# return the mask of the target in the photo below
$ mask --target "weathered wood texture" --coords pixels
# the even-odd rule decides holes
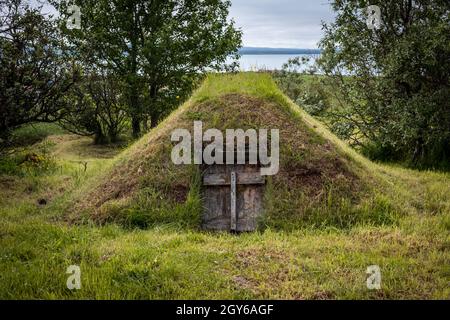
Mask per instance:
[[[228,230],[240,232],[253,231],[257,228],[258,218],[262,215],[263,209],[263,200],[265,179],[260,174],[260,165],[216,165],[206,166],[202,166],[203,174],[203,184],[202,188],[203,204],[204,209],[203,212],[202,225],[204,229],[211,230]],[[234,218],[232,215],[232,188],[232,171],[236,176],[236,192],[235,196],[236,214]]]
[[[230,215],[231,223],[230,230],[233,231],[237,231],[237,211],[236,204],[237,188],[236,182],[237,184],[236,173],[237,172],[233,171],[231,173],[231,186],[230,184],[231,190],[230,195],[231,199],[230,210]]]

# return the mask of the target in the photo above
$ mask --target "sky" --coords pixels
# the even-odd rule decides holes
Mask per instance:
[[[235,20],[237,26],[243,29],[243,45],[249,47],[299,48],[305,48],[312,49],[317,48],[317,44],[322,36],[321,21],[329,22],[333,20],[333,14],[330,6],[327,0],[232,0],[232,6],[230,10],[230,17]]]
[[[333,14],[328,0],[232,0],[232,5],[229,16],[235,20],[237,26],[243,29],[243,45],[249,47],[297,48],[312,49],[317,48],[317,44],[322,35],[321,25],[321,21],[329,22],[333,20]],[[31,4],[36,4],[40,0],[31,0]]]

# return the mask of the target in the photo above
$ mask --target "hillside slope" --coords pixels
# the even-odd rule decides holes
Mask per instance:
[[[94,146],[89,139],[58,133],[28,151],[40,153],[41,147],[46,147],[53,166],[47,168],[20,166],[13,172],[0,175],[0,299],[339,299],[450,299],[450,174],[445,173],[411,170],[384,164],[372,163],[348,147],[320,124],[283,96],[267,74],[210,75],[190,101],[176,111],[156,129],[121,153],[120,148]],[[171,147],[169,139],[172,128],[181,127],[191,128],[194,119],[202,119],[208,127],[267,126],[281,127],[281,170],[278,175],[269,180],[265,201],[266,213],[261,232],[235,234],[198,231],[201,206],[199,191],[199,172],[197,167],[173,166],[169,158]],[[67,270],[69,265],[79,265],[82,271],[82,290],[67,290]],[[367,268],[373,265],[381,267],[381,290],[367,289]],[[39,199],[46,199],[47,205],[38,204]]]
[[[304,226],[333,226],[345,228],[360,222],[375,224],[392,224],[401,213],[393,207],[378,185],[379,179],[368,173],[363,163],[323,129],[281,93],[268,74],[242,73],[235,75],[209,75],[203,84],[193,95],[191,99],[157,127],[118,157],[112,166],[96,177],[75,198],[75,210],[71,210],[71,219],[77,220],[81,217],[87,217],[101,223],[112,221],[128,225],[145,227],[156,224],[173,223],[198,227],[201,210],[201,202],[199,188],[199,169],[194,166],[173,165],[170,156],[173,143],[169,140],[173,129],[184,128],[192,132],[194,120],[201,120],[205,130],[209,128],[226,129],[280,129],[280,172],[269,180],[264,201],[265,213],[262,226],[289,229]]]

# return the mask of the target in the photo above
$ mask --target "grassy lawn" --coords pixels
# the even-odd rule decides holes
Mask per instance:
[[[269,76],[249,73],[236,75],[211,75],[191,99],[151,133],[124,151],[119,147],[101,147],[92,145],[90,140],[56,130],[40,142],[26,148],[25,153],[36,153],[44,158],[36,163],[1,163],[0,176],[0,299],[327,299],[450,299],[450,177],[448,173],[418,171],[373,163],[355,152],[281,94]],[[333,178],[333,183],[321,182],[319,190],[309,185],[292,186],[290,190],[279,188],[284,182],[283,173],[269,185],[267,222],[260,232],[237,235],[201,231],[194,223],[177,223],[177,218],[198,213],[198,196],[192,186],[183,203],[170,205],[158,211],[153,207],[155,198],[143,200],[143,190],[154,196],[154,179],[162,190],[169,189],[174,180],[193,182],[188,169],[179,172],[168,168],[144,168],[148,175],[136,179],[138,185],[127,185],[128,170],[135,172],[134,158],[155,163],[167,148],[164,139],[173,125],[185,124],[199,118],[219,128],[242,124],[242,117],[230,117],[240,106],[229,99],[230,111],[221,113],[221,98],[230,94],[240,94],[266,101],[261,110],[277,104],[286,109],[272,122],[282,121],[286,110],[301,125],[291,130],[318,148],[300,157],[298,151],[303,146],[294,140],[282,153],[289,162],[304,166],[310,163],[318,163],[322,157],[338,158],[349,172],[338,185],[333,171],[324,164],[322,176]],[[121,185],[140,190],[117,202],[127,202],[120,213],[126,212],[126,219],[117,219],[111,207],[117,203],[103,198],[101,193]],[[66,286],[66,268],[71,265],[80,265],[82,289],[70,291]],[[381,269],[381,290],[369,290],[366,286],[366,268],[377,264]],[[73,208],[90,208],[101,200],[97,214],[74,213]],[[253,124],[260,125],[252,113],[245,113]],[[144,214],[147,224],[122,222],[137,221]],[[309,192],[314,193],[317,203],[308,198]],[[352,192],[352,187],[364,190],[360,193]],[[114,181],[117,185],[110,187],[107,181]],[[225,114],[229,118],[223,119],[217,114]],[[311,201],[309,211],[303,209]]]

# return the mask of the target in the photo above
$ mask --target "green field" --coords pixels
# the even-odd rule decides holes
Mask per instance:
[[[373,163],[354,151],[281,93],[269,75],[254,73],[235,74],[210,75],[188,101],[143,138],[127,148],[94,146],[90,139],[65,133],[56,127],[39,130],[39,141],[0,163],[0,299],[415,299],[450,299],[450,174],[411,170],[396,166]],[[197,167],[177,168],[170,163],[170,133],[173,128],[186,127],[195,120],[201,120],[209,126],[221,129],[273,126],[282,128],[281,173],[269,181],[265,202],[266,213],[259,232],[245,234],[211,233],[200,230],[201,199]],[[66,268],[71,265],[80,265],[82,289],[70,291],[66,286]],[[381,290],[368,290],[366,268],[371,265],[380,265],[382,278]],[[33,129],[28,129],[22,134],[33,135]],[[305,171],[316,174],[294,175]],[[182,190],[180,196],[172,190]],[[30,159],[30,153],[39,157]]]

